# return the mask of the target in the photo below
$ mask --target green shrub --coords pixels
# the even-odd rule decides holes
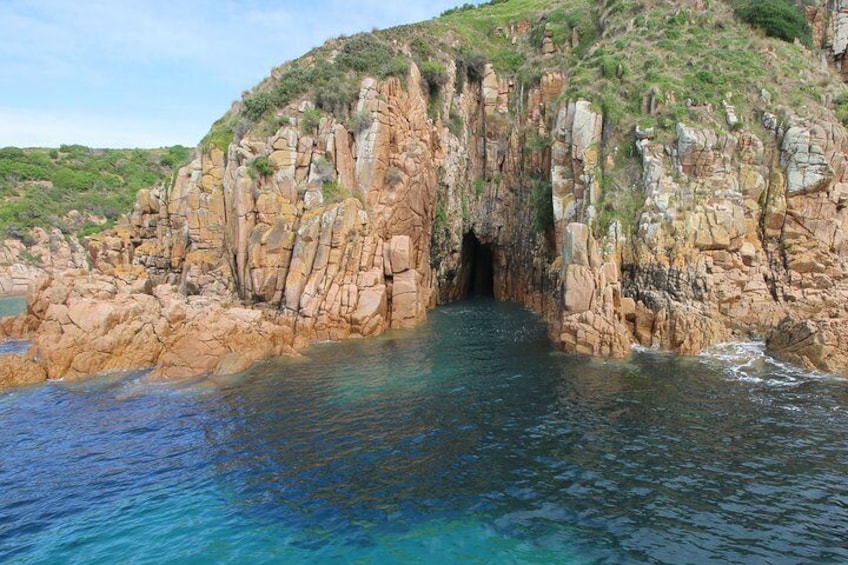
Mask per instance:
[[[415,36],[411,41],[408,47],[415,57],[424,60],[432,58],[434,55],[434,51],[432,45],[427,41],[420,37]]]
[[[356,134],[360,134],[371,126],[373,122],[373,118],[370,112],[366,110],[359,110],[352,115],[350,122],[350,129]]]
[[[454,136],[459,137],[462,133],[464,125],[462,116],[460,112],[452,105],[450,112],[448,126],[449,130]]]
[[[343,200],[347,197],[347,193],[336,181],[330,180],[324,180],[322,184],[322,193],[324,204],[331,204],[339,202]]]
[[[440,17],[449,16],[449,15],[471,10],[477,8],[476,4],[468,3],[467,2],[462,5],[444,10],[440,15]]]
[[[378,73],[381,78],[396,77],[400,79],[405,79],[409,70],[409,62],[400,57],[394,57],[387,61],[379,68]]]
[[[394,56],[392,49],[375,35],[371,33],[363,33],[350,38],[344,45],[336,60],[339,65],[361,72],[369,72],[377,68],[386,60]]]
[[[269,160],[268,157],[263,155],[255,158],[248,162],[247,168],[249,176],[254,179],[271,176],[274,172],[274,169]]]
[[[543,233],[553,228],[554,224],[554,219],[552,197],[552,185],[550,181],[538,178],[532,181],[531,185],[532,221],[532,225],[534,233]]]
[[[420,67],[421,75],[425,82],[428,92],[431,97],[438,95],[443,87],[448,82],[448,77],[447,72],[444,66],[436,62],[426,61]]]
[[[371,33],[364,33],[351,38],[346,42],[336,60],[336,65],[361,73],[375,74],[383,79],[389,76],[404,77],[408,70],[408,63],[404,58],[398,55],[390,45]]]
[[[106,229],[111,229],[114,225],[114,221],[110,220],[103,224],[88,222],[84,225],[82,229],[78,231],[76,235],[81,238],[90,236],[95,234],[100,233]]]
[[[301,131],[305,134],[312,134],[318,129],[322,115],[319,109],[311,108],[304,112],[300,120]]]
[[[266,91],[255,94],[243,100],[243,115],[252,121],[258,121],[264,114],[275,106],[274,100],[271,92]]]
[[[332,179],[335,173],[335,165],[323,156],[316,158],[313,164],[313,170],[314,172],[322,182],[326,182]]]
[[[493,55],[492,62],[494,67],[497,72],[515,76],[520,70],[526,62],[526,56],[520,51],[513,49],[504,49],[497,52]]]
[[[434,226],[434,232],[438,232],[447,229],[447,215],[441,203],[438,203],[435,217]]]
[[[271,100],[276,107],[284,107],[300,95],[307,91],[312,83],[318,82],[318,79],[325,71],[323,67],[330,67],[326,62],[325,64],[307,68],[295,66],[287,70],[277,81],[271,91]]]
[[[177,145],[167,149],[160,159],[160,163],[162,166],[174,169],[180,167],[186,163],[187,163],[191,153],[191,149],[181,145]]]
[[[239,117],[228,113],[214,123],[208,132],[201,141],[200,146],[202,152],[207,153],[214,147],[226,152],[230,144],[234,139],[235,124]]]
[[[455,60],[455,91],[457,94],[461,94],[463,90],[468,72],[467,63],[464,56],[461,53]]]
[[[98,182],[99,177],[87,171],[82,171],[73,169],[66,167],[62,167],[53,172],[50,179],[55,186],[64,189],[72,190],[78,192],[86,191],[93,187]]]
[[[486,183],[485,179],[481,178],[476,178],[474,184],[474,190],[476,198],[480,198],[485,191],[486,187]]]
[[[613,58],[603,58],[601,62],[601,77],[611,80],[616,78],[618,74],[619,62]]]
[[[525,149],[530,152],[540,154],[542,153],[553,145],[553,140],[550,135],[543,136],[539,135],[537,131],[533,131],[527,138],[525,144]]]
[[[480,83],[484,76],[487,60],[485,56],[479,53],[471,53],[462,51],[458,54],[455,61],[456,69],[456,92],[461,93],[465,83],[466,79],[475,83]]]
[[[836,116],[842,124],[843,126],[848,127],[848,95],[843,95],[834,100],[834,112]]]
[[[172,175],[171,166],[163,163],[179,163],[188,156],[188,149],[180,146],[153,150],[97,150],[78,145],[64,145],[58,150],[5,148],[0,150],[0,178],[3,182],[2,203],[0,207],[0,232],[26,241],[29,228],[35,227],[63,227],[61,218],[74,209],[112,220],[130,210],[137,191],[164,182]],[[29,181],[50,181],[49,184],[33,184]]]
[[[17,147],[4,147],[0,149],[0,160],[16,161],[17,160],[26,160],[27,156],[23,150]]]
[[[349,115],[351,106],[357,102],[359,94],[359,89],[356,84],[348,80],[339,80],[320,85],[316,88],[315,97],[315,103],[316,107],[340,119]]]
[[[753,26],[761,29],[769,36],[778,38],[788,42],[793,42],[796,38],[809,47],[812,43],[810,27],[803,13],[787,0],[747,0],[736,8],[735,12],[741,20]]]

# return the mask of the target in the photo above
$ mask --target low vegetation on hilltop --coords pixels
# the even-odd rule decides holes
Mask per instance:
[[[0,149],[0,237],[26,238],[29,229],[36,227],[58,227],[67,233],[72,227],[63,225],[63,217],[71,210],[108,220],[103,224],[91,222],[81,228],[83,236],[109,226],[122,214],[130,210],[136,194],[141,188],[149,188],[166,180],[189,158],[190,150],[182,146],[157,149],[95,149],[77,145],[62,145],[58,149],[5,147]]]
[[[639,161],[633,146],[633,132],[637,127],[665,143],[673,141],[677,122],[707,126],[715,130],[762,129],[762,112],[784,108],[803,117],[818,117],[831,112],[848,123],[848,90],[840,80],[814,63],[810,28],[803,13],[804,0],[493,0],[475,5],[468,2],[426,22],[332,39],[298,59],[274,69],[268,78],[248,92],[212,128],[201,144],[203,151],[215,147],[222,150],[245,135],[268,136],[295,116],[302,131],[316,130],[323,116],[332,116],[358,133],[363,119],[355,110],[362,78],[398,77],[404,85],[412,62],[421,71],[423,93],[429,100],[429,117],[448,126],[454,135],[462,135],[464,118],[447,103],[444,89],[452,77],[456,93],[482,82],[487,64],[511,84],[510,109],[517,113],[525,106],[530,88],[539,85],[545,72],[563,73],[566,86],[556,105],[581,98],[591,102],[604,119],[604,149],[630,158],[618,159],[614,170],[604,171],[601,216],[596,227],[602,231],[614,221],[635,227],[634,217],[621,217],[641,208],[641,197],[637,190]],[[537,132],[522,132],[528,143]],[[524,127],[519,122],[509,122],[505,128]],[[547,112],[548,128],[556,112]],[[525,178],[528,191],[535,185]]]
[[[667,2],[648,0],[494,0],[477,5],[467,3],[444,12],[440,17],[422,23],[334,39],[297,60],[274,69],[270,77],[243,95],[243,101],[213,126],[202,146],[223,148],[249,131],[267,134],[289,119],[282,111],[292,103],[308,100],[322,113],[350,120],[355,108],[360,80],[365,76],[380,78],[394,76],[405,80],[410,63],[415,62],[423,73],[428,97],[439,98],[450,67],[455,68],[457,90],[467,81],[480,81],[484,65],[490,62],[500,77],[514,80],[516,98],[527,92],[526,86],[537,84],[545,71],[566,72],[569,84],[563,98],[585,98],[598,105],[609,122],[623,132],[638,124],[672,132],[674,123],[682,119],[697,123],[705,119],[704,109],[720,110],[723,102],[737,107],[741,120],[750,120],[764,92],[781,105],[808,109],[837,98],[841,90],[825,77],[816,76],[804,52],[812,41],[800,4],[787,0],[714,0]],[[439,104],[431,105],[432,117],[438,117]],[[448,124],[452,116],[439,116]]]

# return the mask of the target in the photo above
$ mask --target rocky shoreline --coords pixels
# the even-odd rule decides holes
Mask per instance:
[[[848,133],[828,108],[799,114],[762,91],[750,121],[740,122],[728,100],[720,107],[689,105],[699,123],[678,120],[660,136],[653,128],[617,131],[600,103],[563,96],[569,79],[564,72],[546,72],[526,90],[485,64],[473,82],[449,64],[439,98],[433,98],[415,61],[404,80],[363,78],[354,110],[355,122],[320,113],[305,95],[276,112],[274,127],[244,127],[226,148],[203,143],[169,186],[139,192],[134,210],[117,229],[87,240],[88,271],[69,270],[44,278],[32,289],[27,315],[2,322],[5,336],[33,338],[30,353],[6,362],[2,378],[79,378],[102,371],[154,367],[153,377],[177,378],[195,374],[240,372],[258,359],[295,353],[313,341],[369,336],[422,322],[428,310],[484,287],[498,299],[517,301],[542,315],[555,345],[568,352],[625,357],[635,343],[691,355],[727,340],[766,338],[769,353],[801,366],[848,376]],[[830,72],[808,55],[818,81],[830,81]],[[645,112],[656,112],[653,93]]]

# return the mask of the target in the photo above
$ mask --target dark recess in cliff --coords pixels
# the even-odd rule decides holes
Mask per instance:
[[[473,232],[468,232],[463,236],[462,255],[462,272],[460,284],[465,288],[464,297],[469,298],[475,296],[494,296],[494,256],[491,245],[480,241]]]

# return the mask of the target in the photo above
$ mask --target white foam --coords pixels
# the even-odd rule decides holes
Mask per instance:
[[[701,362],[719,370],[723,374],[731,379],[774,387],[793,387],[805,381],[827,379],[834,377],[817,371],[810,371],[802,369],[781,361],[769,355],[766,351],[764,342],[758,341],[750,342],[731,342],[717,345],[706,350],[698,356]]]

